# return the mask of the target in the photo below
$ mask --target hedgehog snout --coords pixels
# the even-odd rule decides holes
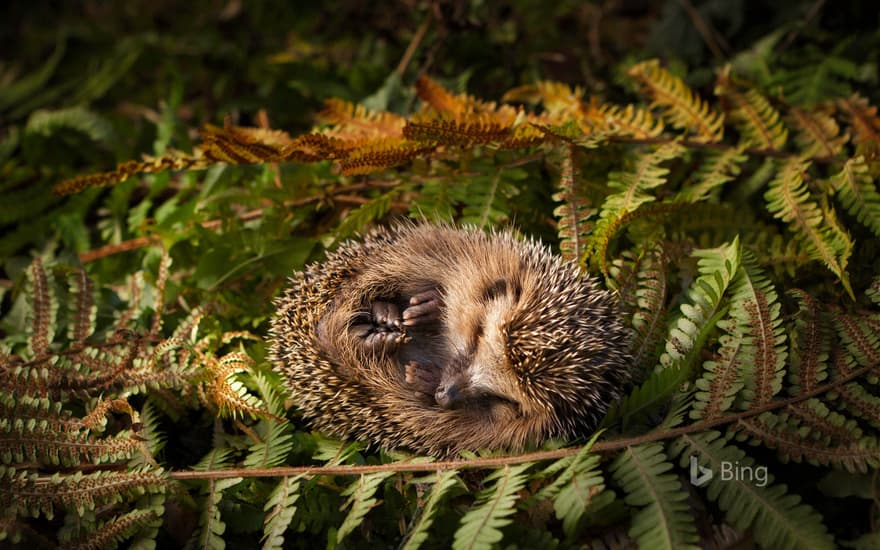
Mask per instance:
[[[434,395],[436,403],[443,409],[452,409],[460,402],[462,395],[460,389],[456,383],[447,383],[439,385]]]

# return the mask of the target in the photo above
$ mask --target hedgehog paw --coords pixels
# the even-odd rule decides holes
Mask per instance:
[[[369,351],[377,352],[392,352],[399,344],[406,343],[410,339],[402,328],[401,316],[396,305],[390,302],[376,301],[372,305],[370,314],[364,313],[360,315],[360,322],[350,325],[350,331],[354,336],[361,339],[365,348]]]
[[[441,370],[436,366],[427,364],[423,364],[416,361],[411,361],[405,365],[405,380],[415,391],[418,396],[423,397],[429,396],[433,398],[436,389],[440,382]]]
[[[438,320],[440,316],[440,295],[438,291],[433,289],[412,296],[409,301],[409,306],[403,312],[402,318],[404,326],[414,326],[431,322]]]

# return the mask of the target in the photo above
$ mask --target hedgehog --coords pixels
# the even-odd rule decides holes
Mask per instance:
[[[629,335],[623,324],[614,293],[602,289],[595,278],[582,274],[576,264],[563,261],[538,241],[518,239],[510,229],[487,233],[475,228],[411,223],[373,230],[361,240],[347,241],[324,260],[294,275],[282,296],[276,300],[277,312],[270,325],[271,357],[303,415],[319,431],[342,438],[364,440],[387,449],[403,449],[440,456],[484,449],[515,451],[537,446],[550,439],[573,439],[590,434],[630,379]]]

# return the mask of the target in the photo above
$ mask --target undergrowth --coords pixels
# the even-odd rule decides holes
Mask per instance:
[[[55,195],[25,184],[38,176],[24,156],[74,132],[97,143],[112,143],[115,128],[99,115],[81,107],[34,113],[0,142],[4,174],[0,222],[18,228],[0,238],[9,277],[0,368],[0,500],[0,532],[7,542],[78,547],[232,546],[327,547],[608,547],[683,548],[753,542],[765,548],[874,547],[880,539],[877,470],[880,460],[880,270],[877,259],[880,236],[880,120],[874,98],[853,90],[858,74],[838,50],[829,55],[819,81],[759,48],[718,69],[711,84],[699,89],[657,59],[619,65],[628,87],[621,103],[559,82],[541,81],[511,89],[497,102],[472,97],[423,75],[409,89],[391,80],[408,108],[393,110],[328,99],[313,130],[298,134],[272,129],[266,116],[259,127],[205,125],[194,147],[180,135],[180,89],[156,115],[153,155],[139,161],[124,159],[114,170],[89,174],[55,173]],[[286,276],[358,232],[401,216],[489,228],[506,225],[542,238],[619,294],[632,338],[636,382],[589,441],[557,442],[517,455],[479,451],[448,462],[324,438],[302,422],[266,356],[266,324]],[[33,261],[12,254],[31,241],[27,224],[51,218],[61,238],[32,251]],[[43,72],[18,80],[18,91],[0,110],[20,106]],[[64,39],[42,70],[49,75],[63,54]],[[122,69],[131,44],[121,47],[114,62]],[[91,229],[76,225],[81,216],[91,216]],[[715,475],[694,484],[705,468]]]

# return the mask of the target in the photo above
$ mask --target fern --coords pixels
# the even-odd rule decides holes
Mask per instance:
[[[284,536],[296,512],[296,504],[300,496],[300,482],[301,476],[283,477],[277,484],[265,503],[264,509],[267,513],[264,521],[263,536],[263,550],[283,548]]]
[[[710,109],[707,103],[701,99],[677,77],[660,67],[658,60],[650,60],[632,66],[626,73],[641,84],[643,92],[652,99],[652,105],[663,109],[663,114],[674,126],[690,134],[690,138],[697,142],[708,143],[722,141],[724,116]]]
[[[468,550],[487,549],[501,540],[503,536],[500,529],[510,523],[517,499],[517,492],[525,485],[527,478],[525,473],[532,465],[528,463],[513,466],[507,465],[487,477],[484,482],[495,481],[493,485],[487,488],[480,494],[474,507],[463,516],[460,526],[456,532],[453,545],[454,550]]]
[[[242,478],[229,478],[217,480],[211,479],[206,482],[204,492],[204,502],[201,509],[199,520],[199,529],[188,544],[188,548],[199,548],[222,549],[226,547],[223,535],[226,529],[226,524],[223,520],[219,505],[225,491],[241,483]]]
[[[848,160],[839,174],[831,178],[832,185],[840,201],[847,211],[870,229],[876,237],[880,237],[880,193],[877,192],[875,184],[864,157],[860,156]]]
[[[677,477],[668,471],[674,468],[665,455],[662,443],[626,448],[611,466],[615,481],[628,493],[625,499],[626,504],[641,508],[633,515],[628,533],[641,547],[676,549],[681,548],[698,548],[696,528],[688,506],[684,501],[687,497]]]
[[[641,155],[630,169],[624,172],[612,172],[609,176],[608,188],[617,191],[606,197],[600,212],[600,217],[596,224],[591,237],[588,250],[594,260],[601,268],[603,273],[608,273],[606,253],[611,240],[620,227],[625,215],[633,212],[646,203],[654,201],[655,197],[647,192],[664,184],[669,171],[660,165],[683,154],[682,147],[674,143],[661,146],[648,153]]]
[[[362,475],[345,490],[341,495],[350,497],[344,506],[351,506],[344,521],[337,531],[336,542],[340,543],[350,533],[361,524],[368,511],[378,503],[374,495],[383,481],[389,477],[394,472],[377,472],[375,473]]]
[[[680,465],[688,468],[693,457],[712,471],[713,475],[706,486],[706,493],[710,500],[716,501],[730,524],[741,530],[751,530],[757,543],[767,548],[834,548],[834,542],[815,510],[802,502],[799,496],[788,494],[786,485],[774,484],[772,475],[761,476],[761,480],[740,478],[722,479],[722,468],[738,467],[743,471],[755,472],[755,462],[737,447],[728,444],[718,432],[709,432],[698,435],[684,436],[672,443],[671,454],[680,456]],[[758,486],[764,478],[767,483]]]
[[[740,133],[740,144],[749,147],[755,147],[768,150],[782,150],[787,140],[788,132],[782,122],[779,112],[770,105],[766,98],[753,89],[741,92],[731,80],[730,67],[726,66],[719,74],[716,84],[715,93],[721,97],[723,101],[729,104],[729,120],[735,124]]]
[[[812,198],[804,183],[804,175],[810,164],[796,157],[782,163],[777,177],[772,180],[765,195],[768,210],[776,217],[788,222],[795,236],[803,242],[811,258],[821,260],[838,278],[849,295],[853,298],[853,293],[846,267],[852,252],[853,243],[836,221],[833,211],[827,209],[823,212]]]
[[[409,530],[400,546],[404,550],[417,550],[429,537],[429,531],[439,510],[440,503],[450,490],[461,483],[456,470],[443,470],[436,473],[432,480],[433,484],[431,491],[424,503],[417,513],[417,521]]]

